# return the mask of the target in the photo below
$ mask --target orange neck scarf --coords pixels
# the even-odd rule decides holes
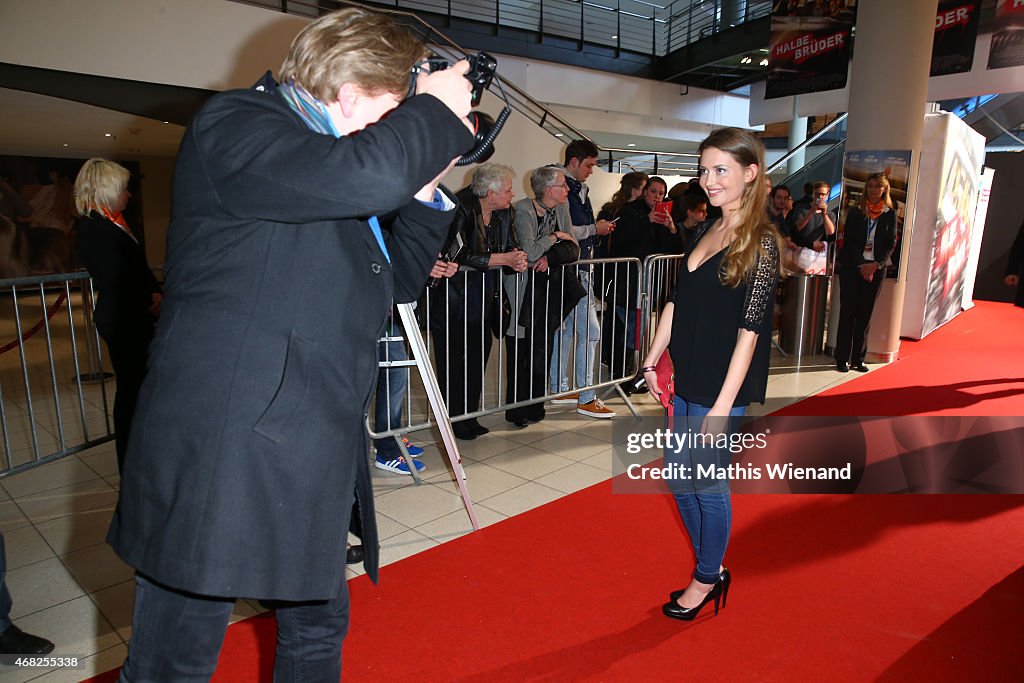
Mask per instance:
[[[876,220],[883,212],[887,208],[884,201],[880,201],[876,204],[866,203],[866,211],[869,219]]]
[[[120,211],[114,212],[104,208],[101,211],[104,216],[120,228],[130,237],[137,242],[137,240]]]

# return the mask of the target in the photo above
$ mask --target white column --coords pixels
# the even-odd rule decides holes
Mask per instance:
[[[893,2],[889,0],[859,0],[857,12],[855,57],[851,65],[847,150],[912,150],[912,157],[903,240],[902,268],[899,280],[886,280],[874,310],[869,332],[867,361],[893,361],[898,354],[907,258],[913,227],[919,163],[936,12],[938,0],[914,0],[910,2]]]

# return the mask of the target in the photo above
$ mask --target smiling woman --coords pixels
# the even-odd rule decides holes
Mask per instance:
[[[747,131],[728,127],[714,132],[700,145],[700,182],[712,205],[723,210],[721,219],[705,221],[695,229],[693,246],[679,272],[673,300],[666,305],[650,349],[643,362],[644,377],[656,396],[663,392],[655,369],[662,354],[669,349],[676,376],[673,404],[676,420],[672,427],[677,433],[730,434],[730,419],[742,416],[751,401],[764,402],[770,349],[771,313],[775,287],[782,270],[779,259],[781,236],[766,217],[764,183],[764,147]],[[671,593],[662,613],[675,619],[692,620],[706,603],[724,601],[732,580],[723,563],[730,532],[731,506],[727,480],[702,481],[696,473],[693,479],[672,481],[670,488],[695,550],[697,565],[688,586]],[[730,451],[687,438],[688,448],[666,452],[666,464],[672,462],[692,473],[729,467]]]

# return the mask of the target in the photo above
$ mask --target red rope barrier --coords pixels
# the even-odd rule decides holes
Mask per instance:
[[[23,333],[20,338],[11,341],[0,348],[0,354],[7,352],[23,343],[37,333],[43,328],[45,320],[51,319],[57,312],[67,298],[66,291],[60,293],[56,301],[50,307],[47,311],[46,318],[40,320],[31,328]]]

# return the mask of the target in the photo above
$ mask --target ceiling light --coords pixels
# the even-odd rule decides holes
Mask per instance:
[[[628,143],[627,146],[630,147],[634,147],[637,145],[634,143]]]
[[[562,133],[555,133],[555,137],[562,137],[565,135]]]
[[[162,123],[166,125],[167,124],[169,124],[169,121],[163,121]]]
[[[758,63],[763,67],[768,66],[769,62],[768,58],[764,58]]]
[[[111,133],[104,133],[104,136],[107,137],[113,137]]]
[[[62,147],[69,147],[69,143],[63,143]]]
[[[618,39],[618,35],[613,35],[612,34],[611,39],[615,40],[613,39]]]
[[[748,56],[744,56],[740,61],[741,64],[747,64],[751,63],[752,59]]]

